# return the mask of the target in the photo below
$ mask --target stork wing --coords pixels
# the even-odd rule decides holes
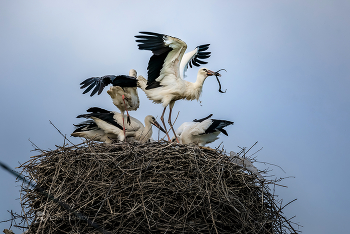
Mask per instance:
[[[195,124],[197,123],[191,122],[185,122],[181,125],[180,126],[180,127],[176,129],[175,133],[178,137],[181,136],[181,135],[185,128],[190,127]]]
[[[180,77],[179,70],[180,66],[180,62],[182,58],[187,47],[186,43],[180,39],[163,34],[161,34],[150,32],[139,32],[143,35],[134,36],[137,38],[136,42],[139,42],[138,46],[140,50],[149,50],[153,52],[153,55],[150,59],[148,65],[148,80],[146,89],[156,88],[160,86],[160,81],[164,78],[165,74],[175,74],[176,78]]]
[[[212,125],[213,121],[211,119],[207,119],[201,122],[195,122],[195,125],[194,123],[193,127],[190,132],[193,135],[200,135],[208,133],[206,132],[208,128]]]
[[[200,135],[213,133],[217,131],[219,131],[226,135],[228,135],[226,131],[223,128],[229,125],[233,124],[233,122],[225,120],[207,119],[206,119],[201,122],[196,122],[196,123],[195,127],[191,130],[191,134],[194,135]]]
[[[135,77],[124,75],[117,75],[119,76],[111,75],[105,75],[107,76],[97,77],[92,77],[87,79],[80,83],[81,87],[79,88],[83,89],[86,88],[86,89],[83,93],[83,94],[87,93],[91,90],[93,89],[93,90],[90,95],[91,96],[92,96],[98,92],[98,95],[100,95],[105,87],[110,84],[113,84],[114,86],[127,87],[136,87],[137,83],[137,79]]]
[[[106,110],[102,108],[96,107],[92,107],[88,109],[87,112],[98,113],[111,113],[111,111]]]
[[[227,132],[223,128],[229,125],[233,124],[233,122],[225,120],[221,120],[211,119],[212,120],[212,124],[209,127],[205,132],[206,134],[216,132],[214,131],[219,131],[228,136]]]
[[[73,124],[75,127],[75,129],[73,133],[78,132],[88,131],[93,130],[97,130],[99,129],[96,123],[92,120],[89,120],[82,122],[78,124]]]
[[[94,110],[97,112],[93,112],[90,110],[95,108],[91,108],[87,111],[91,111],[92,113],[79,115],[78,114],[77,118],[90,118],[94,117],[99,119],[120,129],[123,130],[123,126],[122,126],[115,120],[114,115],[116,113],[111,112],[105,113],[107,112],[100,112],[105,110],[101,108],[100,111],[98,110]],[[96,123],[101,129],[105,131],[106,130],[97,123]],[[98,107],[97,109],[99,109]]]
[[[99,77],[92,77],[87,79],[80,83],[81,87],[79,88],[82,89],[86,88],[86,90],[83,92],[83,94],[87,93],[94,88],[95,89],[91,92],[90,96],[92,96],[97,92],[98,92],[98,96],[103,91],[104,87],[112,83],[112,80],[116,77],[112,75],[105,75],[107,76]],[[85,87],[89,87],[87,88]]]
[[[193,122],[201,122],[205,120],[210,118],[213,114],[211,114],[206,117],[198,120],[196,119],[193,120]]]
[[[125,75],[119,75],[114,78],[112,82],[113,86],[126,87],[137,87],[137,81],[138,81],[136,77]]]
[[[206,45],[201,45],[196,47],[195,50],[192,51],[185,54],[182,59],[180,65],[180,76],[183,80],[186,76],[185,73],[187,70],[189,65],[192,69],[192,65],[195,66],[199,67],[202,64],[207,64],[207,62],[206,61],[202,61],[201,59],[205,59],[210,57],[211,52],[205,52],[209,47],[210,44],[204,44]]]

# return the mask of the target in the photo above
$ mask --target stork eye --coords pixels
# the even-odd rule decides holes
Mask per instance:
[[[206,72],[207,72],[207,69],[202,69]]]

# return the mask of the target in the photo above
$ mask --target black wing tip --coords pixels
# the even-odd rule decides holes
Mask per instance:
[[[229,125],[233,124],[234,122],[226,120],[210,119],[212,120],[212,124],[209,127],[205,132],[207,133],[211,133],[217,131],[219,131],[225,134],[226,135],[227,134],[226,130],[222,129],[228,126]],[[225,133],[226,131],[226,134]]]
[[[111,112],[107,110],[99,107],[92,107],[88,109],[87,112],[98,113],[109,113]]]
[[[198,50],[200,51],[204,51],[208,49],[210,45],[211,44],[203,44],[205,45],[201,45],[197,46]]]
[[[147,84],[147,87],[145,89],[147,90],[157,88],[163,86],[159,84],[161,83],[157,81],[155,81],[149,84]]]
[[[202,56],[210,56],[211,54],[211,52],[206,52],[200,51],[198,54]]]
[[[99,127],[97,125],[93,120],[87,120],[85,121],[84,121],[78,124],[74,124],[72,125],[76,128],[75,129],[73,133],[80,132],[82,132],[92,130]]]
[[[75,118],[89,118],[89,114],[80,114],[82,115],[79,115]]]
[[[208,119],[214,114],[209,114],[208,116],[201,119],[194,119],[193,122],[203,122],[203,121]]]
[[[85,94],[91,91],[92,89],[92,91],[90,95],[91,97],[97,93],[99,95],[100,95],[105,87],[106,86],[112,82],[114,78],[112,76],[114,75],[106,75],[108,76],[98,77],[92,77],[87,79],[80,83],[81,87],[79,88],[82,89],[86,88],[83,93],[84,94]]]
[[[205,45],[200,45],[196,47],[198,50],[196,55],[189,61],[188,65],[192,68],[192,65],[198,67],[199,67],[204,64],[207,64],[208,62],[202,60],[208,58],[211,56],[211,52],[203,52],[206,51],[208,49],[210,44],[203,44]]]
[[[222,128],[218,130],[224,134],[224,135],[228,136],[228,134],[226,130]]]
[[[224,120],[212,119],[214,121],[219,123],[223,123],[226,125],[224,127],[231,125],[235,124],[234,123],[234,122],[228,120]]]
[[[154,36],[161,37],[159,36],[164,36],[164,34],[157,33],[146,31],[139,31],[140,34],[142,34]],[[139,38],[143,36],[144,35],[139,35],[135,36],[135,37]]]

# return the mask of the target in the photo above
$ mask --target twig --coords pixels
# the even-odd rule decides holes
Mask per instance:
[[[69,142],[74,146],[76,145],[72,143],[66,136],[67,135],[62,134],[62,132],[50,121],[52,120],[49,120],[50,124],[61,134],[64,138],[65,139]]]

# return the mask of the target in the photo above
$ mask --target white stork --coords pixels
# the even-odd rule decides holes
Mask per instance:
[[[227,132],[223,128],[229,125],[233,124],[233,122],[225,120],[221,120],[211,119],[212,114],[200,120],[195,120],[192,122],[185,122],[176,130],[176,134],[182,144],[194,144],[199,146],[203,146],[209,143],[211,143],[218,139],[218,134],[222,133],[228,136]]]
[[[93,120],[88,120],[76,125],[74,125],[75,129],[71,136],[76,137],[82,137],[84,138],[107,143],[112,143],[112,139],[117,139],[118,136],[113,134],[107,134],[100,128],[97,125]]]
[[[152,134],[152,125],[158,127],[161,131],[165,132],[164,130],[158,123],[153,116],[149,115],[144,118],[145,126],[137,119],[130,116],[131,120],[131,124],[126,126],[125,133],[124,135],[123,128],[121,125],[125,117],[121,113],[109,111],[101,108],[96,107],[92,107],[86,111],[91,113],[77,116],[77,118],[90,118],[96,123],[99,128],[103,130],[105,134],[108,134],[113,136],[116,135],[120,141],[124,141],[125,138],[133,138],[138,141],[142,142],[146,142],[151,138]]]
[[[144,91],[149,99],[156,103],[162,103],[164,109],[161,116],[161,120],[165,129],[164,116],[167,105],[170,108],[168,122],[175,136],[175,132],[171,120],[171,114],[175,101],[182,99],[192,100],[196,99],[198,100],[201,94],[204,81],[209,76],[220,76],[219,72],[214,72],[204,68],[199,69],[196,82],[192,83],[184,80],[185,72],[189,66],[201,66],[199,65],[208,63],[199,59],[205,59],[210,57],[210,52],[204,52],[209,48],[209,44],[202,45],[197,47],[192,51],[185,54],[187,46],[185,42],[177,38],[167,35],[150,32],[139,32],[143,35],[134,36],[140,38],[135,41],[139,42],[138,46],[140,50],[149,50],[153,52],[153,56],[150,59],[148,65],[148,79],[138,78],[139,82],[138,84]],[[170,138],[167,132],[167,136],[170,142]],[[175,139],[179,142],[177,138]]]
[[[139,97],[137,91],[137,74],[136,70],[132,69],[129,72],[129,76],[125,75],[117,75],[119,76],[112,75],[108,75],[101,77],[92,77],[85,80],[81,83],[81,89],[86,88],[86,90],[82,93],[84,94],[88,92],[93,89],[90,95],[91,96],[98,92],[98,95],[101,94],[105,86],[112,84],[111,88],[107,92],[112,99],[113,103],[121,112],[123,116],[126,110],[127,114],[127,121],[130,125],[130,119],[128,111],[133,110],[137,110],[139,107]],[[123,131],[125,134],[125,128],[124,117],[123,119]]]

